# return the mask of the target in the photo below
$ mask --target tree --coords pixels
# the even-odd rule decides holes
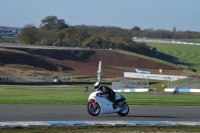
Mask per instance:
[[[18,35],[18,29],[15,30],[15,35]]]
[[[40,34],[37,28],[33,25],[30,24],[25,26],[24,27],[22,30],[20,36],[19,34],[19,39],[20,43],[27,44],[36,44],[37,42],[37,40],[38,42],[40,38]]]
[[[55,16],[49,16],[45,17],[45,18],[41,20],[41,24],[40,27],[46,29],[50,30],[51,29],[57,29],[61,30],[62,29],[70,27],[66,24],[64,19],[59,19]]]
[[[177,32],[176,27],[173,27],[173,28],[172,32],[175,33]]]
[[[147,37],[152,38],[153,37],[154,29],[145,29],[140,33],[140,37]]]
[[[104,40],[110,40],[111,36],[112,35],[108,32],[102,32],[102,34],[101,32],[99,36]]]
[[[136,26],[135,26],[131,29],[132,33],[132,36],[136,37],[140,37],[140,33],[141,31],[140,27]]]
[[[56,28],[58,29],[62,29],[70,27],[66,24],[64,19],[58,19],[57,21]]]
[[[172,33],[173,35],[174,40],[176,37],[176,31],[177,33],[176,27],[173,27]]]
[[[141,31],[141,28],[137,26],[135,26],[130,30],[134,31],[138,31],[137,32]]]

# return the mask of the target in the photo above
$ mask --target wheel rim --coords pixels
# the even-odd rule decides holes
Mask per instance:
[[[97,104],[96,103],[94,107],[91,102],[89,105],[89,111],[93,114],[99,114],[100,110],[100,106]]]
[[[124,104],[121,108],[120,112],[124,114],[128,112],[128,108],[127,104]]]

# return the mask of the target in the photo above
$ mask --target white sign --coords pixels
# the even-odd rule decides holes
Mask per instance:
[[[124,77],[127,78],[134,78],[147,79],[162,80],[171,81],[178,80],[186,78],[188,78],[187,76],[183,76],[169,75],[154,74],[144,74],[140,73],[128,72],[124,72]]]

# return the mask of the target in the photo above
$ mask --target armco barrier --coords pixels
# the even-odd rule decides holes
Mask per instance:
[[[132,126],[186,126],[184,125],[193,126],[198,126],[200,125],[200,121],[194,121],[196,122],[190,121],[25,121],[27,122],[21,121],[13,121],[11,122],[0,122],[0,127],[4,127],[5,126],[10,127],[8,126],[15,127],[19,127],[36,126],[97,126],[95,125],[110,126],[125,125]]]
[[[182,44],[193,45],[200,45],[200,43],[196,43],[188,42],[182,42],[176,41],[172,41],[172,43]]]
[[[200,89],[196,89],[186,88],[178,88],[179,92],[200,92]],[[174,88],[165,88],[164,91],[167,92],[172,92]]]
[[[128,89],[124,88],[120,88],[122,89],[114,90],[116,92],[149,92],[149,89],[147,88],[132,88]],[[200,89],[196,89],[186,88],[178,88],[179,92],[200,92]],[[172,92],[174,88],[165,88],[164,91],[167,92]]]
[[[116,92],[148,92],[150,90],[147,88],[134,88],[126,89],[120,88],[122,89],[114,90]]]

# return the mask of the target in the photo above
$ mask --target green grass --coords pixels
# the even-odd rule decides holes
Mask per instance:
[[[87,133],[98,133],[102,132],[113,133],[117,132],[130,133],[130,132],[145,133],[145,132],[152,133],[159,132],[157,133],[167,132],[171,133],[172,132],[177,132],[181,133],[190,132],[200,132],[200,127],[198,126],[171,126],[173,127],[165,126],[103,126],[105,127],[99,126],[70,126],[66,127],[26,127],[10,128],[8,127],[4,129],[0,129],[0,132],[3,133],[66,133],[70,132]]]
[[[83,91],[84,86],[80,86],[60,87],[39,87],[21,86],[1,86],[0,89],[0,104],[83,104],[87,101],[87,97],[86,95],[82,95],[84,94]]]
[[[92,86],[88,86],[90,91],[86,92],[82,91],[85,86],[81,85],[83,86],[79,86],[57,87],[38,87],[16,86],[1,86],[0,89],[0,104],[66,104],[83,105],[87,104],[88,100],[87,102],[88,97],[92,91]],[[186,93],[180,93],[180,95],[175,96],[170,93],[161,92],[157,93],[150,93],[146,92],[148,93],[119,93],[123,95],[127,98],[127,103],[130,105],[163,105],[194,106],[200,106],[200,94]]]
[[[2,40],[5,42],[13,43],[16,39],[14,38],[3,38]]]
[[[200,40],[198,39],[181,39],[179,40],[176,41],[188,42],[195,43],[200,43]]]
[[[179,58],[183,60],[188,63],[190,68],[193,68],[199,71],[200,71],[200,46],[191,45],[177,44],[170,44],[155,43],[147,42],[148,45],[152,46],[157,48],[157,50],[163,53],[171,55]]]

